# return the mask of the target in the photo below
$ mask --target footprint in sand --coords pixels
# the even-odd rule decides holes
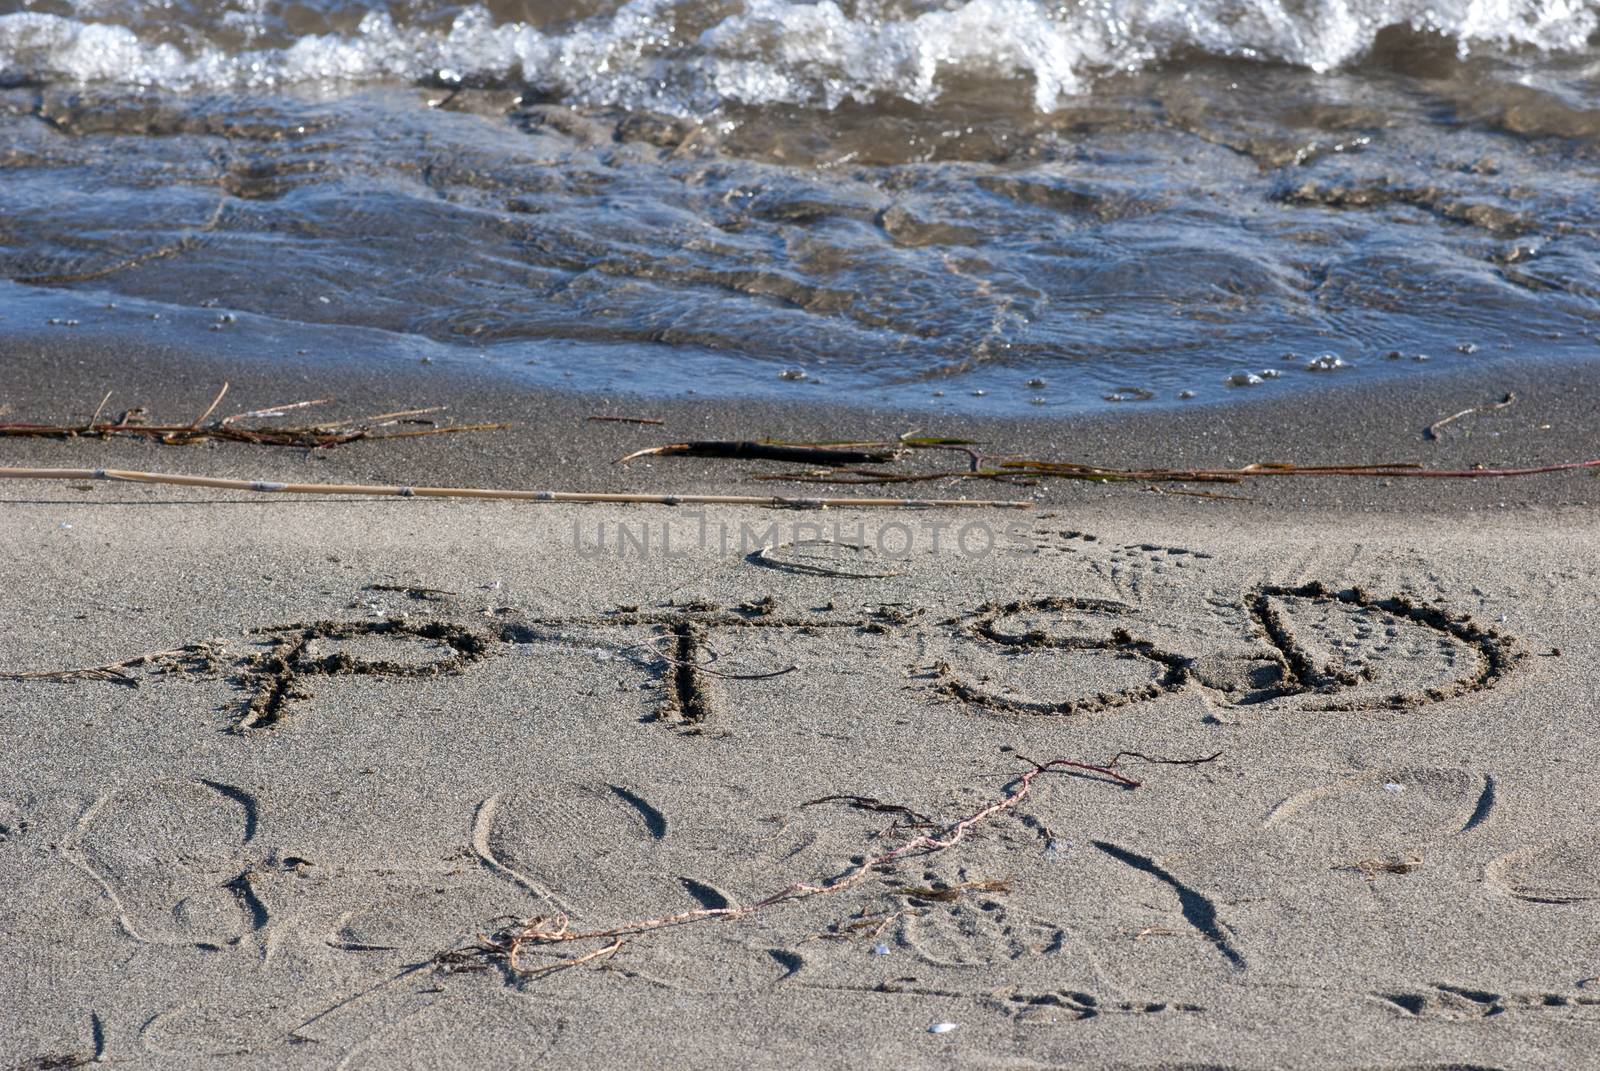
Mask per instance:
[[[1481,629],[1469,619],[1400,597],[1380,598],[1356,588],[1336,590],[1315,582],[1296,588],[1269,587],[1257,592],[1251,607],[1261,636],[1282,653],[1290,679],[1283,693],[1310,693],[1304,704],[1313,709],[1351,710],[1413,707],[1459,696],[1492,686],[1521,656],[1514,643],[1494,631]]]
[[[273,1003],[259,1004],[230,994],[223,997],[175,1005],[148,1018],[139,1030],[140,1046],[146,1053],[157,1056],[240,1056],[273,1050],[284,1044],[286,1035],[304,1017],[293,1008]]]
[[[1467,769],[1443,767],[1410,767],[1367,771],[1322,783],[1289,796],[1272,809],[1261,824],[1259,835],[1168,856],[1171,869],[1221,902],[1247,903],[1260,900],[1262,886],[1274,881],[1285,882],[1283,896],[1305,896],[1318,900],[1343,886],[1328,883],[1330,871],[1356,873],[1370,880],[1409,874],[1428,866],[1430,856],[1442,845],[1493,820],[1497,787],[1493,777]]]
[[[673,876],[662,843],[668,836],[667,817],[636,790],[620,785],[583,782],[557,782],[494,798],[482,805],[473,842],[478,854],[498,872],[540,896],[552,910],[565,915],[575,925],[602,925],[637,915],[653,915],[697,907]]]
[[[1581,1022],[1593,1022],[1600,1018],[1600,997],[1586,995],[1542,992],[1502,993],[1475,987],[1443,983],[1437,983],[1417,990],[1375,992],[1372,996],[1402,1014],[1412,1017],[1457,1022],[1486,1019],[1509,1015],[1533,1014]]]
[[[256,812],[253,798],[238,788],[203,780],[153,783],[103,796],[87,810],[65,848],[67,856],[93,876],[113,902],[121,928],[137,941],[165,944],[191,944],[210,948],[233,943],[265,924],[265,911],[244,880],[248,863],[243,853],[255,834]]]
[[[492,798],[480,807],[472,845],[485,864],[503,877],[531,891],[545,902],[547,912],[565,916],[572,931],[603,930],[644,919],[728,907],[738,899],[725,889],[725,875],[744,884],[742,870],[759,823],[738,789],[676,786],[671,790],[688,819],[679,822],[652,801],[661,794],[646,786],[588,782],[549,783],[532,790]],[[706,928],[687,927],[630,938],[626,948],[608,962],[619,971],[651,983],[697,992],[746,991],[772,983],[791,969],[765,949],[744,946]],[[552,961],[572,950],[552,952]]]
[[[1106,999],[1087,992],[1062,989],[1043,993],[1023,992],[1009,994],[1002,999],[997,996],[990,1001],[1019,1024],[1038,1025],[1066,1022],[1076,1023],[1104,1016],[1165,1016],[1204,1013],[1204,1006],[1182,1001]]]
[[[1212,555],[1187,548],[1152,544],[1124,544],[1104,547],[1089,565],[1090,572],[1098,576],[1123,598],[1150,606],[1160,606],[1176,593],[1190,589],[1205,573]]]
[[[338,1066],[349,1071],[387,1071],[392,1068],[439,1069],[473,1068],[477,1071],[526,1068],[540,1063],[574,1021],[582,1021],[583,1008],[552,1002],[547,995],[536,1004],[513,994],[477,994],[469,1006],[460,1000],[440,1000],[396,1022],[356,1046]]]
[[[1475,828],[1488,818],[1494,805],[1495,785],[1493,778],[1467,769],[1423,767],[1369,771],[1299,792],[1276,806],[1263,824],[1263,829],[1303,835],[1312,843],[1331,852],[1376,854],[1426,849],[1450,836]]]
[[[985,968],[1058,952],[1066,939],[1063,929],[1041,919],[1018,918],[996,899],[980,896],[950,905],[908,898],[917,914],[908,914],[895,931],[896,939],[926,965],[945,968]]]
[[[1589,834],[1556,840],[1511,852],[1492,861],[1486,868],[1486,879],[1490,886],[1518,899],[1534,903],[1563,905],[1600,903],[1600,836]]]
[[[350,952],[400,951],[408,955],[426,957],[470,943],[478,934],[497,930],[497,921],[524,918],[540,913],[544,906],[535,898],[491,879],[481,879],[480,884],[434,884],[424,888],[396,891],[362,908],[349,912],[337,921],[328,945]]]

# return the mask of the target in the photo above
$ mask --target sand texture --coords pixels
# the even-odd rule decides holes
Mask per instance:
[[[288,500],[195,491],[9,485],[0,519],[0,671],[114,669],[0,681],[0,974],[10,1007],[0,1023],[0,1065],[198,1067],[1582,1067],[1600,1047],[1600,741],[1594,732],[1600,537],[1586,511],[1453,519],[1188,509],[1046,508],[1024,517],[1020,553],[882,555],[803,545],[756,554],[680,541],[673,557],[576,553],[604,525],[690,527],[681,509]],[[521,919],[597,934],[688,911],[707,914],[673,927],[505,950]],[[827,883],[919,836],[957,840],[862,872],[843,887],[720,918],[797,883]],[[1036,761],[1105,762],[1126,779],[1058,767],[952,839],[953,823],[1004,802]],[[721,511],[712,519],[762,530],[786,513]],[[844,514],[846,530],[906,517]]]

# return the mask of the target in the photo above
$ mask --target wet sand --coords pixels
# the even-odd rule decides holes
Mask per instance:
[[[1600,575],[1590,475],[1509,481],[1272,481],[1227,489],[1248,501],[1151,494],[1140,486],[1052,485],[994,553],[972,557],[928,542],[985,514],[831,512],[821,520],[870,537],[901,521],[919,538],[910,558],[740,545],[818,516],[761,510],[713,510],[706,544],[684,509],[288,499],[173,488],[0,484],[0,671],[39,672],[151,659],[98,673],[0,681],[8,779],[0,798],[4,976],[15,1006],[0,1032],[6,1064],[95,1059],[154,1066],[639,1066],[1584,1067],[1600,1039],[1594,697]],[[730,435],[982,434],[999,446],[1127,465],[1416,460],[1439,466],[1531,464],[1596,456],[1592,388],[1556,373],[1341,400],[1069,424],[926,424],[926,416],[524,395],[419,369],[358,385],[304,367],[242,367],[19,340],[3,354],[9,419],[86,417],[104,389],[193,418],[227,377],[235,409],[337,393],[349,413],[451,401],[458,419],[518,419],[516,431],[351,446],[315,455],[253,447],[4,440],[4,464],[165,469],[264,478],[764,493],[748,465],[661,459],[618,469],[610,459],[655,441]],[[826,883],[920,835],[954,839],[958,841],[758,911],[636,932],[639,920],[739,908],[800,883]],[[1436,445],[1419,438],[1428,422],[1509,388],[1519,403],[1460,423]],[[508,950],[503,937],[540,915],[596,938]],[[675,556],[614,553],[617,527],[671,533]],[[1102,766],[1124,751],[1113,773],[1055,768],[1018,801],[1019,777],[1056,757]],[[645,407],[664,427],[588,423]]]

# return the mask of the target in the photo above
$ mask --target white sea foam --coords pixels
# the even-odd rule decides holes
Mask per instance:
[[[635,0],[560,29],[495,20],[485,7],[414,9],[399,23],[385,10],[371,10],[348,32],[288,34],[279,4],[263,0],[204,15],[192,10],[180,18],[187,44],[175,46],[172,22],[154,21],[147,4],[119,8],[116,0],[79,0],[73,17],[22,10],[0,15],[0,77],[124,83],[171,89],[269,87],[300,83],[448,78],[522,80],[575,101],[688,112],[725,102],[810,104],[831,108],[849,99],[933,102],[954,76],[1029,80],[1034,106],[1048,111],[1064,96],[1084,91],[1097,72],[1143,66],[1181,49],[1284,62],[1323,71],[1360,59],[1384,27],[1399,25],[1449,35],[1463,48],[1525,46],[1548,50],[1582,50],[1600,27],[1600,4],[1593,0],[1103,0],[1050,4],[1032,0],[968,0],[933,9],[779,1]]]

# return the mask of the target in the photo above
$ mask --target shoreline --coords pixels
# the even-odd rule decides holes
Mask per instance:
[[[307,411],[302,423],[444,404],[448,423],[511,423],[505,430],[346,446],[320,451],[220,444],[183,448],[132,442],[6,438],[0,446],[12,467],[119,468],[281,481],[511,487],[587,492],[782,494],[793,498],[869,494],[988,498],[1035,497],[1043,505],[1126,504],[1137,511],[1155,499],[1155,514],[1171,508],[1412,512],[1589,507],[1600,486],[1582,472],[1503,479],[1438,480],[1277,478],[1208,489],[1250,501],[1189,499],[1146,492],[1148,486],[1049,481],[1027,488],[968,479],[885,486],[751,481],[751,475],[796,471],[792,464],[647,457],[619,467],[615,459],[644,447],[688,440],[769,438],[794,441],[891,439],[904,433],[978,440],[987,454],[1070,461],[1116,469],[1236,468],[1261,461],[1319,465],[1409,463],[1436,469],[1531,467],[1600,458],[1600,422],[1593,420],[1593,376],[1568,362],[1505,364],[1493,372],[1433,377],[1428,384],[1358,386],[1229,404],[1063,417],[979,417],[942,415],[891,407],[781,404],[758,399],[673,399],[529,389],[494,372],[415,362],[337,367],[309,356],[242,360],[170,347],[130,352],[125,342],[61,333],[12,333],[0,347],[0,379],[9,420],[66,423],[87,420],[105,391],[114,391],[108,409],[148,406],[151,419],[187,422],[206,407],[224,381],[232,385],[223,407],[232,412],[312,398],[334,398],[334,403]],[[960,468],[966,459],[950,454],[937,461],[919,456],[902,471]],[[1424,430],[1442,417],[1479,408],[1458,419],[1430,441]],[[589,420],[594,417],[650,417],[661,425]],[[1490,410],[1508,394],[1515,404]]]
[[[1383,405],[1385,395],[1422,400],[1432,393],[1456,396],[1462,384],[1501,380],[1518,385],[1584,383],[1600,369],[1600,338],[1592,352],[1569,341],[1538,356],[1462,354],[1450,348],[1426,363],[1362,353],[1354,368],[1313,373],[1289,365],[1275,377],[1250,388],[1198,382],[1199,396],[1185,400],[1170,393],[1113,402],[1098,393],[1130,390],[1109,384],[1063,397],[1018,368],[1010,395],[997,388],[976,390],[958,374],[919,382],[914,378],[822,388],[809,374],[790,383],[776,366],[729,356],[729,374],[709,370],[691,389],[682,375],[667,389],[639,392],[621,384],[639,377],[640,354],[654,356],[657,347],[629,343],[589,344],[557,338],[479,348],[357,325],[292,321],[265,315],[219,311],[220,306],[178,306],[105,292],[28,286],[0,281],[0,325],[11,345],[32,345],[44,353],[75,350],[170,355],[173,360],[244,370],[290,369],[293,374],[356,382],[366,375],[407,377],[425,367],[421,380],[448,378],[456,388],[486,394],[498,388],[529,396],[632,398],[645,405],[756,406],[772,410],[885,412],[924,420],[1041,426],[1064,421],[1181,423],[1219,413],[1242,413],[1254,423],[1251,410],[1314,412],[1328,404]],[[331,349],[339,353],[336,368],[298,359]],[[217,349],[232,351],[229,359],[210,356]],[[705,355],[691,349],[690,361]]]

